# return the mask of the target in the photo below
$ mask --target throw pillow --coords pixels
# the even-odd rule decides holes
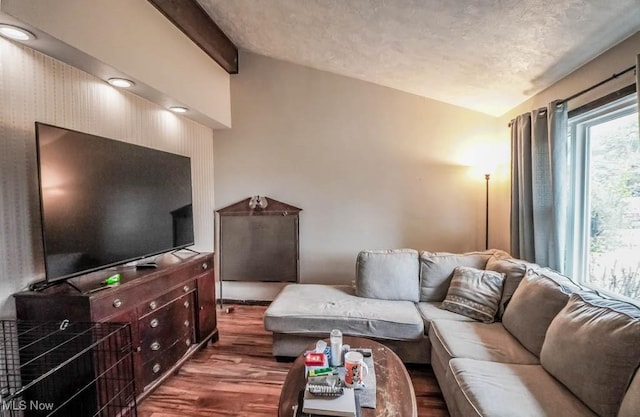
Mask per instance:
[[[377,250],[363,251],[358,254],[356,265],[356,295],[362,297],[389,300],[402,300],[414,302],[419,302],[419,274],[418,251],[410,249],[396,249],[394,250]]]
[[[480,270],[470,267],[455,267],[451,283],[448,292],[440,307],[486,323],[493,322],[498,309],[503,287],[504,278],[504,274],[493,271]]]
[[[567,304],[552,321],[547,331],[540,358],[543,367],[600,416],[613,417],[617,415],[624,396],[640,363],[640,308],[629,303],[602,297],[593,293],[573,293]]]
[[[420,301],[443,301],[449,288],[454,269],[459,266],[473,267],[479,269],[484,269],[489,258],[496,250],[489,250],[482,252],[472,252],[460,254],[456,254],[443,252],[437,252],[433,253],[424,251],[420,252]]]

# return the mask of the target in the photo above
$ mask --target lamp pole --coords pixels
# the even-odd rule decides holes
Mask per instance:
[[[485,208],[485,249],[488,250],[489,248],[489,186],[490,174],[486,172],[485,177],[486,182],[485,193],[485,199],[486,203]]]

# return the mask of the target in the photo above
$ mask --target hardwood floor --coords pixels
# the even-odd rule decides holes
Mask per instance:
[[[138,410],[138,417],[214,417],[219,416],[276,417],[280,390],[291,363],[278,363],[271,354],[271,334],[264,330],[262,319],[266,306],[236,306],[234,313],[227,314],[218,310],[218,325],[220,340],[197,353],[173,376],[140,404]],[[417,398],[419,417],[449,417],[439,387],[429,366],[410,366],[409,370]]]

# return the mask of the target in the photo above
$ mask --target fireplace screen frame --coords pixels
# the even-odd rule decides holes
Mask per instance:
[[[251,282],[299,282],[300,269],[299,230],[299,208],[268,198],[262,197],[266,202],[265,207],[251,207],[252,197],[217,211],[219,215],[219,261],[220,281]]]

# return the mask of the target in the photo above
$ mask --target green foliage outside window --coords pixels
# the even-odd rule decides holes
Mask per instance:
[[[589,255],[589,282],[603,289],[633,298],[640,299],[640,144],[636,113],[590,127],[590,143],[591,147],[590,162],[590,211],[591,215]]]

